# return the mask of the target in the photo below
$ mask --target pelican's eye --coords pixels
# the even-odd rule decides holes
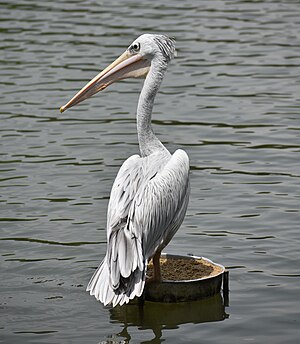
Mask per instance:
[[[140,43],[137,42],[137,43],[132,44],[131,46],[131,50],[135,52],[138,52],[140,49]]]

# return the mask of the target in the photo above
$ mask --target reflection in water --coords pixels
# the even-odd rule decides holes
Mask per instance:
[[[117,307],[110,309],[110,317],[112,322],[117,322],[124,324],[124,328],[118,335],[118,337],[124,337],[124,341],[117,340],[116,338],[105,341],[100,343],[129,343],[131,339],[130,331],[130,327],[137,327],[141,330],[151,329],[154,335],[153,339],[149,341],[145,341],[142,343],[162,343],[163,330],[168,329],[177,329],[181,324],[192,323],[196,324],[208,322],[222,321],[230,316],[225,311],[225,306],[224,301],[220,293],[212,297],[199,301],[179,303],[168,303],[146,302],[143,304],[133,304],[125,305],[121,307]]]

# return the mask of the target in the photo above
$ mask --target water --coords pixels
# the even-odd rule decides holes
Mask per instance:
[[[9,343],[298,343],[300,314],[299,299],[299,227],[300,77],[300,9],[298,1],[166,1],[162,2],[106,1],[19,1],[1,2],[1,77],[0,142],[1,297],[0,342]],[[146,32],[163,32],[177,38],[178,57],[172,62],[156,102],[154,113],[154,129],[169,149],[184,148],[190,156],[192,192],[187,215],[183,225],[168,247],[167,252],[192,253],[210,258],[225,265],[230,271],[230,302],[225,308],[221,296],[191,304],[169,305],[146,304],[143,311],[134,306],[117,309],[104,308],[85,292],[86,285],[94,269],[105,254],[106,244],[106,210],[111,185],[122,161],[138,150],[134,115],[141,81],[129,81],[113,85],[100,95],[61,115],[58,110],[81,86],[120,54],[139,35]]]

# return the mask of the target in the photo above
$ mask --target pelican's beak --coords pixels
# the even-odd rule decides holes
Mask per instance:
[[[134,78],[145,77],[149,70],[150,66],[150,62],[142,57],[143,56],[139,54],[131,55],[127,49],[122,55],[85,85],[72,99],[59,109],[61,113],[67,109],[75,105],[92,96],[98,92],[104,90],[108,86],[116,81],[127,78]]]

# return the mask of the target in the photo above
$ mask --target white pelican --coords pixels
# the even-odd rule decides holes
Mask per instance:
[[[122,165],[112,187],[107,216],[107,251],[105,257],[92,277],[86,289],[105,305],[112,304],[113,308],[118,304],[122,305],[135,297],[141,296],[145,283],[148,260],[153,259],[154,269],[154,275],[153,279],[157,281],[161,279],[159,259],[162,250],[170,241],[182,223],[186,212],[189,196],[189,158],[185,151],[178,149],[172,155],[156,136],[153,131],[151,124],[151,117],[154,100],[162,81],[169,62],[174,57],[175,49],[174,40],[164,35],[150,34],[144,34],[137,38],[121,56],[88,83],[65,105],[60,110],[61,112],[92,96],[114,82],[122,79],[144,77],[145,81],[139,98],[137,110],[137,129],[140,154],[129,157]]]

